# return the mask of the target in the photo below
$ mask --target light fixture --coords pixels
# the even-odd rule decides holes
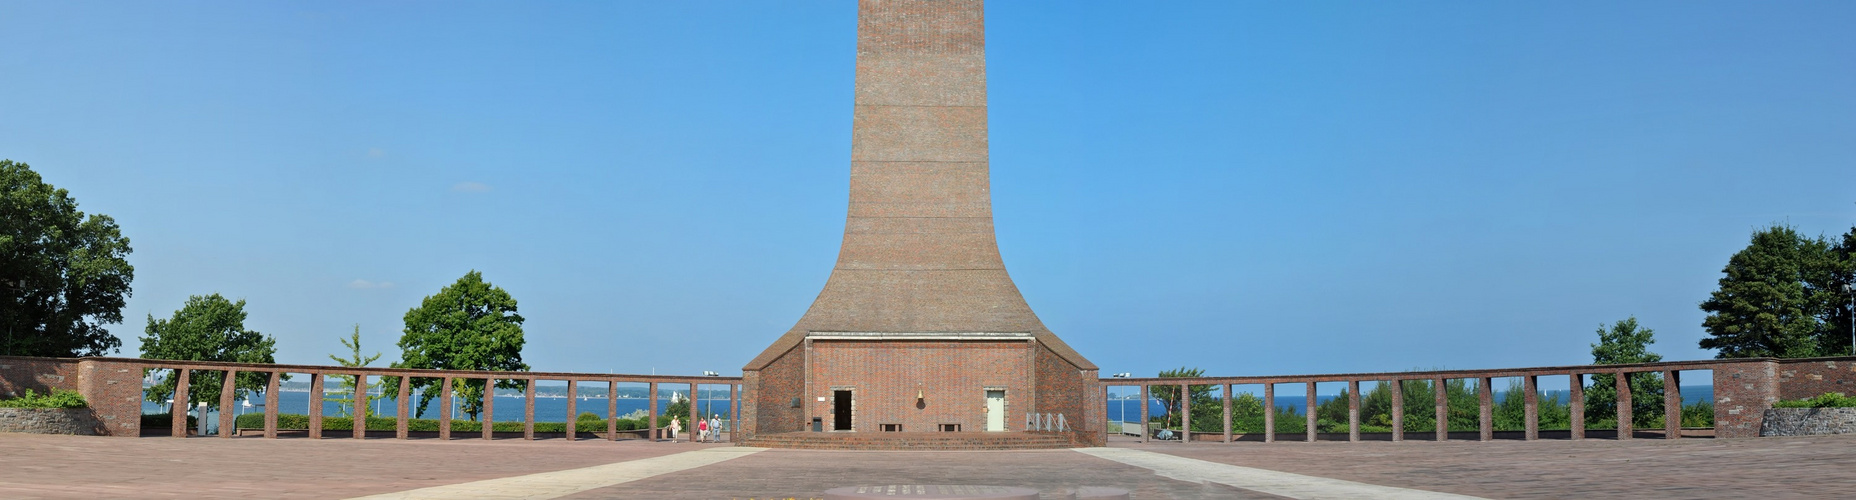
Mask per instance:
[[[1131,372],[1124,372],[1120,373],[1112,374],[1112,378],[1127,378],[1131,377]]]

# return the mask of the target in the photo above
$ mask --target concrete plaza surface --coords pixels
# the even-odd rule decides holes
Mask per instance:
[[[1083,486],[1112,486],[1131,490],[1136,498],[1421,498],[1461,496],[1499,498],[1836,498],[1856,489],[1856,436],[1711,440],[1562,441],[1303,443],[1112,443],[1110,448],[983,452],[810,451],[646,442],[425,440],[138,438],[0,434],[0,498],[347,498],[376,495],[380,498],[818,498],[823,490],[840,486],[891,484],[981,484],[1030,487],[1049,492]]]

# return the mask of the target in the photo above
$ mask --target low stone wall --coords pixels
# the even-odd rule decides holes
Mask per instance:
[[[104,427],[89,408],[70,409],[25,408],[0,408],[0,432],[77,435],[103,435]]]
[[[1856,408],[1773,408],[1765,410],[1759,436],[1792,436],[1838,434],[1856,434]]]

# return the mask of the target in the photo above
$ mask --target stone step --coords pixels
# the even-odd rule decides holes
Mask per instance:
[[[1075,446],[1068,436],[1057,434],[1025,433],[821,433],[797,432],[756,436],[743,442],[745,446],[780,448],[828,450],[1004,450],[1027,449],[1061,449]]]

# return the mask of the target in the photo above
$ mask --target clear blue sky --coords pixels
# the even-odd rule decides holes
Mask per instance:
[[[1754,228],[1785,221],[1809,234],[1845,232],[1856,219],[1856,2],[1448,2],[995,2],[987,12],[994,206],[1001,249],[1017,283],[1046,324],[1108,372],[1147,374],[1182,364],[1233,375],[1582,364],[1599,325],[1634,315],[1658,333],[1654,350],[1671,359],[1702,359],[1699,303]],[[539,371],[732,373],[793,324],[822,287],[836,256],[846,208],[855,30],[853,1],[805,2],[520,2],[0,3],[0,156],[29,164],[91,211],[115,216],[134,245],[135,291],[115,331],[132,357],[148,314],[166,318],[192,293],[248,299],[249,327],[278,337],[279,362],[324,363],[353,325],[391,361],[406,310],[473,268],[517,297],[528,320],[526,360]]]

